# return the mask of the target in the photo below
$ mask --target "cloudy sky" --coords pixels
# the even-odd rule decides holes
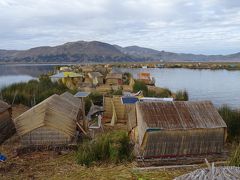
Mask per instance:
[[[240,52],[240,0],[0,0],[0,49],[25,49],[37,46],[50,45],[56,45],[71,41],[85,40],[87,41],[96,40],[123,46],[136,45],[167,51],[191,53],[216,54],[226,54]]]

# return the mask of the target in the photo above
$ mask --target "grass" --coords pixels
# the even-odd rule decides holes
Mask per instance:
[[[223,107],[219,108],[219,112],[221,116],[226,123],[227,125],[228,137],[228,141],[233,142],[233,141],[240,142],[240,111],[238,110],[231,109],[230,107],[226,106],[221,106]]]
[[[148,90],[147,86],[144,82],[136,80],[135,81],[135,82],[133,86],[133,92],[138,93],[136,92],[142,91],[144,96],[147,96],[148,94]]]
[[[167,88],[156,88],[159,90],[149,90],[147,86],[144,82],[136,80],[135,79],[135,84],[133,86],[133,92],[137,92],[142,91],[144,96],[147,97],[158,97],[156,98],[170,97],[172,96],[172,92]]]
[[[188,92],[185,90],[180,90],[176,92],[176,98],[174,98],[178,101],[188,101],[189,97]]]
[[[1,90],[1,94],[2,94],[4,100],[11,104],[14,102],[14,104],[23,104],[30,107],[44,100],[50,96],[54,94],[60,94],[64,92],[69,90],[66,86],[62,84],[57,82],[53,83],[47,75],[43,75],[38,79],[40,80],[30,80],[29,82],[25,83],[16,83],[6,87]]]
[[[240,167],[240,143],[236,148],[234,152],[232,153],[230,158],[229,161],[229,165],[231,166],[235,166]]]
[[[167,88],[158,88],[161,90],[156,91],[148,90],[147,97],[152,97],[161,98],[168,97],[172,97],[172,92]]]
[[[123,84],[125,85],[129,85],[130,81],[130,78],[132,78],[132,74],[128,72],[125,72],[123,75]]]
[[[76,155],[77,161],[80,165],[85,165],[89,166],[95,162],[105,162],[107,161],[113,163],[119,163],[126,160],[130,160],[131,158],[131,147],[128,135],[125,131],[113,131],[102,135],[91,141],[87,141],[80,145]]]

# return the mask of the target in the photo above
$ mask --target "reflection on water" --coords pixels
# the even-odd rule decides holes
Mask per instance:
[[[49,73],[47,72],[53,71],[55,65],[46,65],[42,64],[30,65],[21,64],[17,65],[0,65],[0,76],[11,75],[28,75],[33,77],[37,77],[42,74],[45,73]]]
[[[10,84],[16,83],[19,82],[26,82],[32,79],[35,79],[40,75],[44,73],[47,73],[54,70],[54,66],[57,66],[55,65],[46,65],[42,64],[44,65],[0,65],[0,88],[2,88]]]
[[[170,88],[168,89],[175,91],[181,89],[185,89],[189,92],[190,100],[211,100],[216,106],[220,106],[224,104],[227,104],[233,107],[240,108],[240,98],[239,94],[240,90],[240,71],[214,70],[216,71],[210,70],[202,70],[180,69],[116,69],[125,72],[129,72],[133,73],[136,78],[137,72],[142,72],[149,71],[154,78],[155,76],[156,84],[157,86]]]

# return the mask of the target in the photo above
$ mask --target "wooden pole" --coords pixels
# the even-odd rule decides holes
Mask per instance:
[[[86,131],[88,131],[88,122],[86,118],[85,109],[85,101],[84,97],[80,98],[82,99],[82,104],[83,108],[82,106],[83,112],[83,129]]]
[[[88,136],[87,133],[87,131],[86,133],[84,129],[83,129],[79,123],[77,123],[77,125],[82,132],[87,136]]]

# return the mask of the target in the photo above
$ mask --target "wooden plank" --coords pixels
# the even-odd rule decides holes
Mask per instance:
[[[87,136],[88,136],[88,135],[85,130],[81,127],[81,126],[77,121],[77,125],[83,133]]]

